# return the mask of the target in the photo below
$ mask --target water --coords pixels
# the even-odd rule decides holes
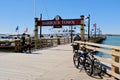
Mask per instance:
[[[107,36],[107,39],[102,42],[102,44],[104,44],[116,46],[120,46],[120,36]]]
[[[120,36],[107,36],[107,39],[102,42],[102,44],[115,46],[120,46]],[[97,55],[100,56],[107,58],[111,58],[111,55],[100,52],[98,52]]]

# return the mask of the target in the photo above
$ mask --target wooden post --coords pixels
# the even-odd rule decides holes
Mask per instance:
[[[22,48],[20,40],[18,40],[18,48],[19,52],[21,52],[21,48]]]
[[[80,30],[81,34],[81,40],[84,41],[84,15],[82,15],[81,18],[81,32]]]
[[[38,46],[37,46],[38,34],[38,28],[37,24],[38,18],[35,18],[35,27],[34,34],[35,44],[35,48],[36,50]]]
[[[46,43],[45,41],[46,44],[46,47],[48,47],[48,39],[45,39]]]
[[[119,56],[112,55],[112,61],[120,63],[119,62]],[[113,65],[112,66],[112,71],[116,73],[119,73],[119,68]],[[113,49],[115,51],[119,51],[114,49]]]
[[[20,52],[21,50],[21,45],[20,40],[15,40],[15,52]]]
[[[15,42],[15,52],[17,52],[17,44],[18,44],[16,39]]]
[[[60,38],[58,36],[57,41],[57,45],[60,45]]]
[[[69,43],[69,37],[67,37],[67,41],[68,39],[67,43]]]
[[[53,43],[54,39],[55,38],[51,38],[51,46],[55,45],[54,44],[54,41]]]
[[[65,40],[66,41],[64,36],[64,45],[65,44],[66,44]]]

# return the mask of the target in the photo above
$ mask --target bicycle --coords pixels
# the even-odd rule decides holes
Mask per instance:
[[[75,67],[79,69],[80,69],[84,68],[85,72],[90,76],[93,74],[99,74],[97,75],[101,74],[101,71],[102,67],[99,65],[100,63],[98,59],[94,57],[94,55],[95,51],[90,51],[92,50],[88,51],[87,51],[85,43],[85,41],[82,48],[82,52],[81,50],[80,52],[73,47],[74,54],[73,57],[73,62]]]
[[[85,43],[82,48],[82,51],[80,52],[77,51],[79,50],[73,50],[75,51],[73,57],[74,66],[79,69],[80,69],[84,68],[85,72],[90,76],[91,76],[93,72],[93,67],[92,69],[93,64],[92,61],[89,56],[87,51],[86,50]]]
[[[25,45],[21,46],[21,52],[24,53],[32,53],[31,46],[32,45],[27,44],[23,44]]]
[[[93,74],[95,75],[99,75],[100,76],[102,72],[102,67],[100,61],[96,58],[94,57],[95,53],[95,51],[91,50],[93,51],[89,51],[91,52],[89,53],[91,57],[93,64]]]
[[[23,45],[21,45],[21,52],[23,53],[27,53],[27,45],[25,44]]]

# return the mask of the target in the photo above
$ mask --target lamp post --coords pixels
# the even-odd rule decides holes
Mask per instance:
[[[90,13],[88,16],[88,41],[90,37]]]
[[[96,37],[96,23],[94,27],[95,27],[95,39]]]
[[[42,26],[40,26],[40,38],[43,37],[42,34]],[[42,24],[42,14],[40,14],[40,20]]]
[[[71,26],[71,42],[72,44],[73,36],[73,26]]]

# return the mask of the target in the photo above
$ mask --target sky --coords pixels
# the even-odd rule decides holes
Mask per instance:
[[[57,15],[61,16],[62,19],[76,19],[80,18],[81,15],[88,16],[90,13],[90,27],[91,29],[94,28],[93,25],[95,23],[97,24],[97,28],[99,28],[101,29],[103,34],[120,34],[120,0],[36,0],[36,9],[34,6],[34,0],[0,0],[0,34],[18,34],[18,33],[22,34],[27,27],[28,29],[28,33],[33,34],[34,28],[34,19],[35,17],[39,18],[41,13],[42,15],[42,19],[45,20],[50,20],[54,18]],[[43,34],[48,33],[50,33],[51,26],[47,26],[49,27],[44,27],[42,28],[42,32]],[[80,27],[79,25],[74,27],[79,31]],[[16,32],[16,27],[19,26],[19,31]],[[63,26],[63,29],[67,29],[69,27],[67,26]],[[87,19],[86,21],[85,19],[85,24],[87,25]],[[85,27],[85,28],[87,32],[87,26]]]

